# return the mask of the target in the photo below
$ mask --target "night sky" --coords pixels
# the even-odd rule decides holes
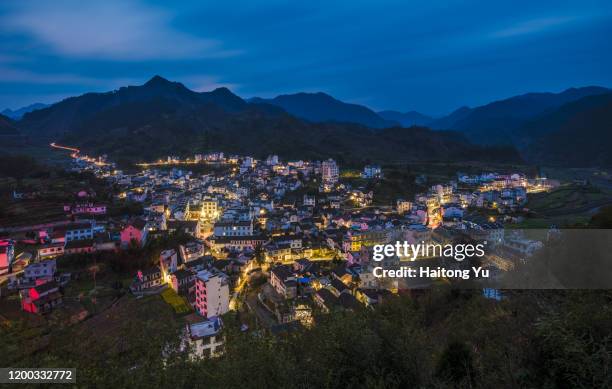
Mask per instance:
[[[427,114],[441,115],[462,105],[477,105],[513,95],[533,91],[560,91],[569,87],[591,85],[612,86],[612,1],[492,1],[306,1],[196,1],[179,4],[166,1],[3,1],[0,6],[0,108],[15,108],[35,102],[52,103],[65,97],[91,91],[108,91],[120,86],[141,84],[155,74],[183,83],[190,88],[201,92],[225,85],[242,97],[271,97],[283,93],[324,91],[342,100],[366,105],[374,109],[417,110]]]

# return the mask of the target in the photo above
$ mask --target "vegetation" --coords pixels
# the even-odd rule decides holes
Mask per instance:
[[[596,228],[608,229],[612,229],[612,206],[607,206],[600,209],[598,213],[591,218],[590,225]]]
[[[530,210],[526,215],[525,220],[518,224],[508,225],[512,228],[547,228],[553,225],[558,227],[573,228],[583,228],[590,225],[593,214],[600,208],[612,203],[610,190],[590,185],[572,185],[562,186],[549,192],[530,194],[528,203],[525,206]]]
[[[174,290],[170,288],[166,288],[161,294],[163,300],[167,303],[173,308],[176,313],[180,314],[187,313],[191,311],[190,307],[183,297],[179,296]]]
[[[178,348],[178,320],[157,295],[141,300],[126,297],[106,315],[101,315],[63,331],[53,332],[46,351],[15,359],[14,354],[1,353],[12,366],[77,367],[79,385],[111,387],[191,387],[201,385],[214,388],[275,387],[473,387],[608,387],[611,383],[609,354],[612,350],[609,330],[612,325],[612,293],[604,291],[540,291],[508,292],[502,301],[485,299],[479,291],[459,291],[441,287],[417,297],[400,297],[389,300],[374,311],[338,312],[318,317],[314,327],[276,336],[265,333],[240,332],[231,317],[225,319],[226,352],[224,356],[211,360],[189,361],[182,355],[172,351]],[[3,329],[3,338],[12,342],[16,330]]]

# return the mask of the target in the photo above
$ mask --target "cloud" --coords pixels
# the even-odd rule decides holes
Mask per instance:
[[[27,35],[46,45],[58,54],[79,58],[115,60],[151,60],[226,57],[238,55],[241,51],[224,49],[218,40],[198,37],[176,30],[172,25],[173,15],[161,9],[141,4],[131,0],[99,2],[65,0],[49,2],[19,2],[10,7],[0,21],[3,30]]]
[[[71,74],[48,74],[32,72],[32,71],[0,66],[0,82],[19,82],[41,84],[88,84],[90,85],[96,83],[98,80],[94,78]]]
[[[576,20],[576,17],[545,17],[523,21],[512,26],[495,31],[491,35],[495,38],[505,38],[531,34],[537,33],[552,29]]]

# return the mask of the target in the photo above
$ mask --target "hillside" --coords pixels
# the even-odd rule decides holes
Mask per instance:
[[[517,152],[510,148],[490,148],[471,145],[460,134],[421,128],[394,128],[373,130],[357,124],[332,122],[314,123],[291,116],[280,108],[262,101],[248,103],[224,88],[202,93],[194,92],[179,83],[171,82],[157,76],[141,86],[132,86],[106,93],[92,93],[70,98],[46,108],[26,114],[18,124],[23,132],[41,141],[58,141],[81,147],[87,152],[108,155],[125,163],[152,160],[171,154],[187,155],[208,150],[221,150],[232,153],[252,154],[261,157],[274,153],[286,158],[334,158],[347,163],[370,160],[385,161],[434,160],[475,160],[505,162],[515,162],[519,160]]]
[[[87,128],[91,135],[104,133],[104,136],[84,136],[82,131],[75,131],[63,137],[65,143],[78,145],[97,154],[106,154],[129,161],[150,161],[169,154],[189,154],[211,150],[222,150],[229,153],[248,154],[263,158],[269,154],[277,154],[284,158],[322,159],[332,157],[343,163],[361,163],[367,160],[383,161],[436,160],[448,160],[519,161],[518,154],[512,149],[497,150],[493,148],[471,145],[457,133],[447,132],[435,132],[425,128],[393,128],[381,130],[373,130],[345,123],[309,123],[288,115],[270,115],[261,111],[256,107],[250,107],[244,111],[230,114],[215,106],[203,106],[185,113],[181,106],[171,101],[161,99],[145,103],[134,103],[117,107],[99,114],[83,123],[83,131]],[[126,113],[136,113],[133,117]]]
[[[108,110],[128,104],[137,104],[141,102],[147,102],[160,97],[177,102],[177,108],[188,109],[207,104],[213,104],[231,112],[238,111],[246,107],[247,103],[239,97],[230,92],[227,88],[219,88],[212,91],[199,93],[190,90],[180,83],[169,81],[159,76],[155,76],[142,86],[130,86],[106,93],[89,93],[76,97],[71,97],[45,108],[25,114],[18,126],[25,132],[57,138],[78,128],[82,123],[95,115]]]
[[[0,114],[0,136],[9,136],[18,135],[19,133],[12,120],[4,115]]]
[[[555,111],[537,118],[529,122],[515,132],[514,141],[528,159],[537,163],[545,163],[555,165],[578,167],[603,166],[612,166],[612,101],[612,94],[589,96],[563,106]]]
[[[457,130],[465,134],[471,141],[484,144],[512,144],[513,132],[537,116],[551,112],[566,104],[584,97],[608,93],[610,89],[592,86],[593,87],[571,88],[559,93],[529,93],[497,101],[471,109],[462,108],[445,117],[431,123],[432,128]]]
[[[280,107],[289,113],[299,118],[314,122],[342,122],[360,124],[367,127],[374,128],[384,128],[391,127],[398,124],[398,122],[386,120],[365,106],[346,103],[336,99],[322,92],[316,93],[299,93],[287,95],[281,95],[271,99],[254,98],[249,100],[251,102],[258,102],[271,104]]]
[[[8,109],[4,109],[1,114],[10,118],[14,120],[18,120],[22,118],[26,113],[30,112],[44,108],[48,106],[48,104],[39,103],[35,103],[15,110]]]
[[[400,123],[403,127],[420,126],[426,126],[434,120],[432,117],[422,114],[416,111],[411,111],[403,113],[397,111],[388,110],[384,111],[377,112],[377,114],[386,120],[395,122]]]
[[[456,123],[466,118],[472,111],[472,109],[466,106],[463,106],[450,113],[450,114],[437,119],[431,121],[428,126],[433,129],[452,129]]]

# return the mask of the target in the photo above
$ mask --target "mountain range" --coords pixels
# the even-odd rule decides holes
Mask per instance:
[[[263,157],[272,152],[288,158],[319,158],[334,157],[348,161],[473,160],[508,162],[520,161],[516,148],[526,160],[533,163],[584,166],[612,164],[605,150],[610,145],[608,133],[610,128],[609,89],[598,87],[572,88],[560,93],[533,93],[512,97],[475,108],[463,107],[444,117],[435,119],[416,112],[381,111],[377,113],[366,107],[343,102],[323,93],[301,93],[278,96],[272,99],[252,98],[246,101],[224,87],[208,92],[195,92],[181,84],[156,76],[143,85],[123,87],[107,93],[90,93],[66,99],[53,105],[25,113],[18,122],[7,118],[5,128],[15,129],[30,139],[64,141],[98,154],[104,153],[131,161],[154,159],[164,155],[210,150],[252,154]],[[562,134],[565,140],[587,133],[600,144],[582,143],[583,148],[573,149],[572,142],[557,142],[555,136]],[[593,159],[593,150],[603,150]],[[573,158],[562,158],[569,152],[573,153]]]
[[[27,113],[15,124],[22,134],[36,141],[57,141],[76,146],[95,154],[108,154],[114,159],[128,162],[147,161],[171,154],[185,155],[210,150],[220,150],[232,153],[251,154],[260,157],[273,153],[286,158],[307,158],[317,159],[333,157],[347,164],[369,161],[452,160],[473,160],[516,162],[520,160],[515,150],[509,147],[490,147],[470,144],[460,133],[415,127],[407,129],[398,126],[381,129],[373,129],[360,124],[337,121],[316,122],[300,118],[262,99],[245,101],[224,87],[208,92],[195,92],[178,83],[156,76],[143,85],[125,87],[107,93],[91,93],[69,98],[45,108]]]
[[[403,113],[401,112],[390,110],[386,110],[377,112],[378,115],[386,120],[395,122],[399,123],[402,127],[421,126],[428,126],[434,119],[434,118],[420,113],[416,111],[411,111]]]
[[[511,132],[524,125],[527,121],[561,108],[563,105],[589,96],[612,93],[612,90],[605,88],[592,86],[580,88],[571,88],[559,93],[528,93],[493,102],[485,105],[473,108],[463,107],[447,116],[428,123],[431,128],[438,129],[457,130],[467,135],[470,140],[483,143],[491,143],[510,142]]]
[[[370,109],[362,105],[346,103],[336,99],[322,92],[316,93],[298,93],[278,96],[272,99],[265,99],[256,97],[249,99],[249,102],[256,103],[264,103],[274,105],[280,107],[288,113],[302,119],[317,123],[326,122],[340,122],[361,124],[361,125],[372,128],[387,128],[400,125],[399,121],[385,119]]]
[[[8,117],[2,114],[0,114],[0,136],[11,136],[19,134],[19,133],[12,120]]]
[[[48,106],[48,104],[39,103],[35,103],[15,110],[8,109],[4,109],[0,114],[1,114],[14,120],[19,120],[26,113],[36,110],[44,108]]]

